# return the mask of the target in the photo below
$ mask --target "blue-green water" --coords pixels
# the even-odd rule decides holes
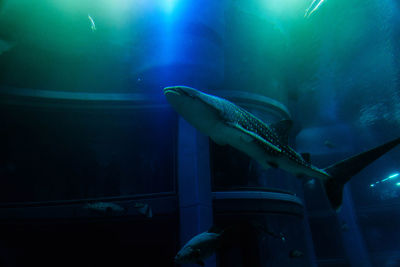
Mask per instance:
[[[321,168],[400,137],[399,36],[400,9],[398,1],[356,0],[345,1],[267,0],[186,1],[178,0],[52,1],[0,0],[0,266],[126,266],[178,266],[172,259],[188,240],[210,228],[228,229],[215,255],[205,260],[205,266],[378,266],[391,267],[400,266],[399,246],[400,148],[394,148],[357,175],[345,186],[342,211],[336,213],[330,206],[320,180],[299,179],[280,169],[263,169],[255,160],[231,146],[219,146],[182,118],[166,100],[162,89],[167,86],[184,85],[230,100],[269,124],[290,119],[289,145],[299,153],[310,153],[312,164]],[[87,209],[87,207],[107,203],[104,209]]]

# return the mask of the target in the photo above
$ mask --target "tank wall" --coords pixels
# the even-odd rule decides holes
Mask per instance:
[[[1,135],[2,148],[1,165],[1,202],[47,201],[56,200],[86,199],[117,196],[126,196],[161,193],[176,193],[175,173],[175,155],[177,116],[168,109],[125,109],[120,107],[96,109],[90,109],[89,104],[84,108],[38,108],[2,106],[1,111],[2,128]],[[159,132],[160,127],[164,130]]]

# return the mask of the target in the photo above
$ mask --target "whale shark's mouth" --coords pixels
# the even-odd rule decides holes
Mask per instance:
[[[180,96],[184,95],[184,92],[178,87],[165,87],[163,90],[164,95],[175,95]]]

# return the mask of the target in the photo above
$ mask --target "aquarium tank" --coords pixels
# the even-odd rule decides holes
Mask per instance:
[[[223,267],[400,267],[400,180],[400,2],[391,0],[99,0],[0,0],[0,267],[53,266]]]

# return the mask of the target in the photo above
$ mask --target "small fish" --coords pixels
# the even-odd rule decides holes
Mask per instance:
[[[261,234],[265,234],[272,237],[276,239],[280,239],[283,242],[287,241],[286,240],[285,234],[281,232],[278,234],[270,229],[267,224],[262,224],[256,221],[252,221],[250,225],[254,228]]]
[[[152,218],[153,215],[151,207],[148,204],[136,202],[135,204],[134,202],[134,206],[138,211],[138,212],[144,215],[148,218]]]
[[[213,233],[208,231],[202,233],[195,236],[185,244],[177,254],[174,259],[177,264],[195,263],[204,266],[204,260],[214,254],[216,250],[220,245],[223,232],[219,233]]]
[[[289,253],[289,258],[300,258],[304,256],[304,253],[296,249],[292,249]]]
[[[285,242],[286,240],[285,234],[281,232],[280,231],[279,235],[282,242]]]
[[[313,1],[310,6],[306,9],[304,17],[307,18],[308,18],[321,6],[324,1],[325,0],[313,0]]]
[[[331,149],[333,149],[337,146],[329,140],[326,140],[324,143],[325,146]]]
[[[91,28],[91,29],[93,32],[97,30],[96,29],[95,23],[93,18],[88,14],[88,18],[90,22]]]
[[[304,187],[305,186],[309,189],[314,189],[315,187],[315,183],[316,183],[315,179],[309,179],[308,181],[304,183]]]
[[[101,214],[108,215],[122,214],[126,212],[126,209],[123,207],[117,204],[110,202],[95,202],[93,203],[88,203],[83,206],[83,208],[97,212]]]

